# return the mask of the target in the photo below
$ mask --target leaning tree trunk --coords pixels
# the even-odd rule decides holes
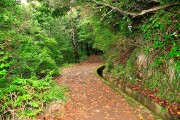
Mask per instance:
[[[73,25],[73,20],[71,18],[71,22],[70,25],[71,23],[72,34],[72,38],[71,43],[74,51],[74,55],[75,59],[79,59],[78,49],[75,41],[75,33]]]

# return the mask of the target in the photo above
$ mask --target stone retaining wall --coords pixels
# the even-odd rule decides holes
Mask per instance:
[[[167,120],[180,120],[180,118],[179,118],[176,116],[170,113],[165,107],[161,106],[155,102],[153,101],[149,98],[148,98],[137,91],[135,91],[128,87],[127,86],[126,84],[121,84],[115,81],[114,81],[105,73],[103,71],[105,67],[106,66],[101,66],[101,67],[97,69],[97,73],[106,81],[110,83],[114,88],[117,88],[128,95],[129,96],[130,96],[135,99],[135,100],[139,102],[149,109],[157,115],[161,117],[162,119]]]

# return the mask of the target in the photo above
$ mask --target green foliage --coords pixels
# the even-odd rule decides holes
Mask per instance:
[[[34,77],[27,79],[15,78],[9,86],[4,89],[0,89],[0,94],[4,94],[0,96],[0,99],[2,103],[5,103],[0,105],[1,107],[0,112],[5,114],[2,116],[5,120],[9,116],[11,115],[10,119],[13,118],[19,119],[23,119],[27,118],[24,116],[33,117],[38,114],[44,110],[44,107],[47,101],[58,100],[60,100],[65,101],[66,97],[65,97],[64,93],[66,90],[66,89],[55,86],[55,84],[53,84],[50,76],[46,76],[46,77],[40,80]],[[13,112],[10,111],[15,111]]]
[[[60,101],[61,99],[61,102],[65,102],[66,100],[66,95],[63,93],[68,92],[68,89],[66,88],[61,88],[58,86],[56,85],[58,84],[54,84],[54,86],[49,90],[43,94],[43,98],[44,102],[53,100],[57,101],[55,100]]]
[[[0,112],[2,119],[24,119],[35,116],[44,110],[43,106],[52,100],[58,100],[65,101],[66,97],[64,93],[66,89],[57,87],[52,81],[52,76],[59,74],[58,66],[69,63],[76,62],[75,55],[75,50],[73,44],[77,47],[77,51],[80,57],[84,59],[87,55],[93,51],[93,48],[101,50],[105,53],[106,65],[106,69],[111,75],[116,76],[116,80],[122,80],[129,83],[141,86],[142,88],[152,90],[158,88],[158,95],[165,99],[178,102],[179,100],[178,96],[180,91],[180,46],[179,35],[180,25],[178,21],[180,17],[178,11],[179,6],[174,6],[164,10],[159,10],[154,13],[141,16],[138,18],[131,18],[127,16],[119,14],[115,9],[111,11],[109,7],[105,6],[92,5],[92,0],[87,6],[79,3],[87,3],[80,0],[72,2],[60,0],[47,1],[37,0],[40,2],[30,1],[29,5],[25,6],[14,0],[1,0],[0,3],[0,86]],[[113,6],[119,7],[121,10],[133,12],[140,12],[146,9],[152,8],[158,4],[163,4],[178,2],[175,0],[160,0],[159,3],[151,1],[150,4],[144,1],[130,0],[124,0],[118,1],[106,0],[106,2]],[[142,51],[146,53],[147,61],[142,61],[148,66],[138,66],[137,62],[138,58]],[[127,27],[132,24],[132,29]],[[102,0],[96,0],[100,2],[105,2]],[[75,5],[80,5],[75,7]]]
[[[1,56],[0,63],[0,83],[4,83],[6,78],[8,74],[9,67],[11,66],[12,62],[10,59],[10,55],[8,51],[7,53],[4,49],[5,46],[1,44],[0,45],[1,49],[0,50],[2,50],[0,53],[0,58]],[[5,84],[1,84],[0,86],[3,86]]]
[[[59,58],[57,62],[59,65],[63,64],[67,62],[70,63],[75,61],[73,55],[74,57],[73,49],[71,43],[71,33],[72,35],[70,28],[67,27],[69,27],[69,23],[67,16],[64,16],[60,18],[56,18],[50,21],[49,24],[51,27],[51,31],[50,35],[56,40],[58,46],[57,47],[59,51],[58,52],[62,55],[60,56],[57,54]],[[54,46],[53,47],[54,49]]]
[[[96,16],[101,16],[96,18],[95,23],[94,23],[94,19],[89,19],[88,24],[88,28],[94,29],[92,30],[85,29],[82,38],[86,40],[93,37],[94,43],[94,47],[96,47],[103,50],[105,54],[104,55],[106,59],[106,71],[110,74],[114,76],[116,81],[122,80],[122,81],[137,85],[145,89],[148,89],[153,91],[158,87],[158,93],[156,94],[164,99],[168,99],[173,102],[174,101],[179,102],[178,93],[180,91],[179,87],[180,85],[179,81],[180,65],[180,50],[179,29],[180,31],[179,22],[179,14],[178,12],[179,6],[174,6],[167,9],[158,10],[154,13],[148,13],[142,16],[135,18],[130,18],[130,16],[126,16],[118,14],[118,12],[114,10],[109,13],[110,9],[105,5],[98,8],[100,9],[96,11]],[[135,1],[129,0],[113,1],[107,0],[106,2],[113,6],[119,7],[120,9],[125,11],[140,12],[146,9],[152,8],[155,6],[167,4],[172,3],[178,1],[163,0],[156,2],[147,3],[143,1]],[[139,61],[139,57],[143,54],[145,57]],[[133,25],[131,30],[128,29],[128,25]],[[105,2],[100,0],[98,1],[103,3]],[[96,25],[91,25],[92,23]]]
[[[110,30],[105,28],[106,27],[98,27],[97,29],[96,27],[94,34],[95,32],[96,37],[95,38],[95,42],[94,46],[99,49],[104,50],[106,50],[106,46],[107,48],[108,46],[112,41],[113,35]]]
[[[66,97],[64,93],[66,91],[64,88],[60,88],[55,85],[55,83],[52,83],[52,76],[59,74],[59,70],[57,65],[61,65],[61,61],[64,61],[63,57],[59,48],[59,44],[56,38],[51,37],[46,33],[49,24],[44,21],[48,19],[54,19],[51,17],[45,18],[47,17],[41,18],[45,20],[40,20],[36,16],[40,13],[35,9],[30,6],[27,7],[18,5],[14,0],[9,0],[7,1],[0,2],[0,7],[2,7],[0,15],[0,53],[0,113],[2,119],[26,119],[29,117],[34,117],[39,113],[44,111],[44,107],[49,101],[56,100],[60,100],[64,102]],[[57,94],[52,93],[52,91],[56,91]],[[49,15],[51,14],[46,14],[46,16]],[[22,12],[25,10],[27,12]],[[45,17],[45,12],[43,14]]]
[[[173,7],[167,12],[163,10],[158,11],[153,17],[149,18],[149,20],[141,26],[141,28],[144,33],[144,38],[147,42],[148,44],[148,48],[146,48],[147,53],[152,54],[152,52],[148,52],[153,50],[154,53],[158,52],[159,54],[155,56],[154,55],[155,60],[153,64],[153,66],[158,66],[158,65],[166,63],[169,60],[174,59],[176,64],[176,67],[180,66],[179,62],[180,53],[179,48],[180,50],[179,44],[180,44],[179,40],[179,36],[177,31],[179,31],[178,25],[179,27],[179,22],[177,21],[178,17],[178,13],[175,11],[179,8],[177,7]],[[161,50],[161,54],[160,52]],[[177,70],[176,72],[178,72]]]

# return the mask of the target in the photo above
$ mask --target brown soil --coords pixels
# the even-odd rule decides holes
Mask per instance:
[[[137,107],[137,108],[130,106],[124,97],[109,87],[100,80],[96,73],[96,69],[101,65],[103,64],[101,61],[100,56],[96,56],[95,55],[91,56],[85,61],[63,69],[63,71],[62,75],[57,78],[56,79],[59,84],[65,84],[70,90],[69,96],[66,104],[64,108],[63,109],[64,113],[63,115],[59,115],[53,118],[55,120],[154,120],[154,119],[150,113],[147,113],[141,109]]]

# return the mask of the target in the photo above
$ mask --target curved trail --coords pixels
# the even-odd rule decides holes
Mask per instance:
[[[88,58],[89,59],[85,61],[64,69],[62,75],[57,78],[57,82],[61,84],[65,84],[70,90],[71,91],[69,95],[70,96],[65,107],[65,112],[63,116],[63,118],[59,118],[59,120],[153,120],[153,118],[151,114],[143,111],[139,108],[134,108],[129,105],[123,96],[116,92],[101,81],[99,77],[98,77],[96,73],[96,69],[101,65],[103,64],[101,61],[99,56],[97,56],[93,55]]]

